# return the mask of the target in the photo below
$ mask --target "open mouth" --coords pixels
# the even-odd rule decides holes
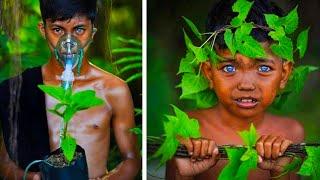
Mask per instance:
[[[253,108],[258,104],[258,100],[256,98],[248,97],[241,97],[243,98],[238,98],[235,100],[237,105],[242,108],[244,108],[248,109]]]

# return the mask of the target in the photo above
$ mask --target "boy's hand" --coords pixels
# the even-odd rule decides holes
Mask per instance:
[[[175,162],[180,175],[185,176],[194,176],[209,169],[217,163],[218,155],[219,154],[217,145],[214,141],[202,138],[198,139],[186,139],[178,138],[181,144],[185,145],[191,158],[175,158]]]
[[[271,174],[273,175],[277,175],[281,174],[284,170],[284,167],[289,164],[292,160],[292,158],[288,157],[282,156],[290,144],[292,144],[292,141],[285,139],[280,136],[264,135],[259,138],[259,139],[256,144],[256,149],[258,153],[259,157],[259,160],[258,167],[265,170],[270,170]]]

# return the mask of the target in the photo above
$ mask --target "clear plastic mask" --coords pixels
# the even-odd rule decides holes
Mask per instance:
[[[80,74],[80,70],[81,68],[84,51],[82,46],[80,42],[77,38],[70,34],[66,34],[60,38],[55,48],[54,47],[54,51],[56,58],[65,69],[67,65],[72,66],[72,70],[73,69],[77,66],[77,70],[78,74]]]

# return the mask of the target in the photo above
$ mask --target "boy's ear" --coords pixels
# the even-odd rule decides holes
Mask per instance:
[[[38,28],[43,38],[46,39],[45,30],[45,26],[43,22],[42,21],[38,23]]]
[[[208,61],[204,62],[201,65],[201,70],[202,72],[209,82],[209,85],[210,89],[213,89],[214,85],[213,87],[213,79],[212,68],[213,68],[211,63]]]
[[[293,63],[289,61],[284,61],[282,65],[282,75],[280,85],[280,89],[284,89],[286,85],[286,83],[287,83],[292,71],[293,67]]]

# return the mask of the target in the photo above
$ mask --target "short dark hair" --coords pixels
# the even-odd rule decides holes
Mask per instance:
[[[49,19],[54,22],[54,21],[59,20],[67,20],[72,18],[77,15],[83,15],[87,17],[91,20],[92,24],[94,22],[97,15],[97,10],[96,3],[97,5],[97,0],[40,0],[40,8],[43,21],[46,22],[46,19]]]
[[[206,32],[213,32],[217,30],[222,28],[227,25],[230,25],[231,20],[239,14],[232,11],[232,6],[235,2],[235,0],[220,0],[218,3],[214,4],[208,15],[206,26]],[[258,25],[264,26],[268,26],[265,20],[264,14],[275,14],[279,16],[283,16],[283,10],[269,0],[255,0],[246,19],[247,22],[253,22]],[[251,34],[257,41],[261,42],[272,41],[272,40],[268,35],[268,31],[256,28],[252,30]],[[223,49],[227,48],[223,37],[223,33],[220,33],[217,37],[215,43],[218,47]]]

